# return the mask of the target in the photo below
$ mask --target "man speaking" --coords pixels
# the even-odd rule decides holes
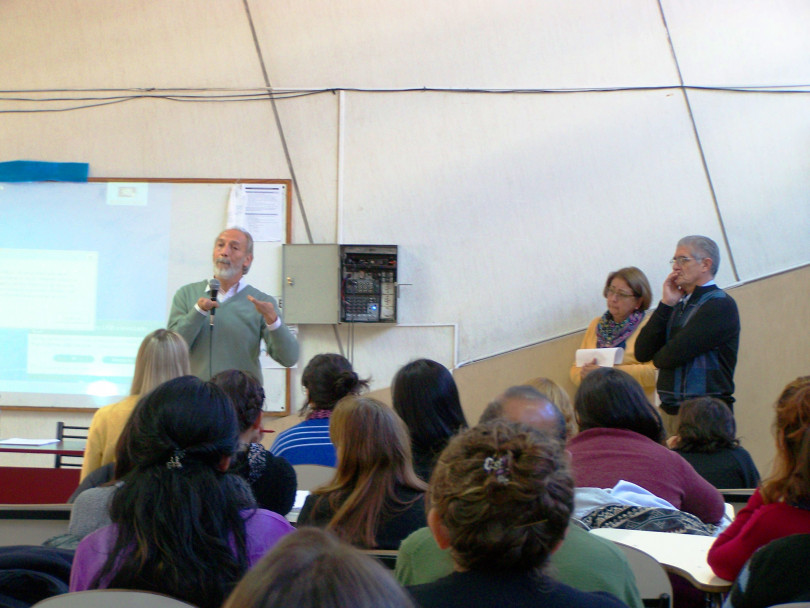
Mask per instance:
[[[253,239],[246,230],[234,227],[221,232],[215,242],[213,251],[214,281],[201,281],[180,287],[173,298],[168,327],[183,336],[189,346],[192,373],[205,381],[222,370],[237,369],[248,372],[261,381],[262,377],[259,361],[261,339],[265,341],[268,354],[281,365],[289,367],[296,363],[299,355],[298,343],[278,313],[276,300],[247,283],[244,279],[253,260]]]

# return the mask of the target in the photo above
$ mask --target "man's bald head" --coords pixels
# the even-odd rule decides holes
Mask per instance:
[[[564,443],[566,436],[566,428],[564,416],[560,411],[548,398],[533,387],[526,385],[512,386],[486,407],[479,420],[479,424],[500,418],[525,424],[543,432],[559,438]]]

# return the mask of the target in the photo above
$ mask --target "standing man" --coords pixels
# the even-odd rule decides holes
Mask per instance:
[[[681,401],[702,396],[716,397],[724,401],[733,409],[734,397],[733,373],[736,365],[740,330],[739,316],[735,301],[717,286],[714,280],[720,261],[719,248],[714,241],[704,236],[693,235],[684,237],[679,241],[671,263],[673,269],[664,282],[661,302],[646,325],[641,329],[636,342],[636,358],[642,362],[651,360],[659,370],[657,388],[666,429],[670,435],[674,434]]]
[[[247,283],[244,279],[253,260],[253,238],[242,228],[228,228],[215,239],[213,254],[214,276],[219,282],[219,291],[216,301],[212,296],[209,281],[204,280],[181,287],[173,298],[168,327],[183,336],[189,346],[191,372],[205,381],[222,370],[236,369],[248,372],[261,381],[262,377],[259,361],[261,341],[265,341],[268,354],[281,365],[289,367],[296,363],[299,353],[298,343],[277,312],[276,300]]]

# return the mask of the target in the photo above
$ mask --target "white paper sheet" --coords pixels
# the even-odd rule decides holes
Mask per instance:
[[[15,438],[10,438],[8,439],[0,440],[0,444],[7,445],[37,446],[52,444],[60,442],[58,439],[37,439]]]
[[[282,242],[283,228],[283,214],[286,197],[286,186],[282,184],[239,184],[233,186],[229,197],[227,217],[229,226],[240,226],[249,231],[255,242],[267,241],[272,242]]]
[[[595,349],[578,349],[576,352],[575,365],[581,367],[596,360],[597,365],[603,367],[611,367],[622,363],[624,354],[624,348],[599,348]]]

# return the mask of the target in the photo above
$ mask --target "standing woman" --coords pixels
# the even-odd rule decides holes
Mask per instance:
[[[746,505],[737,515],[725,531],[720,534],[708,552],[707,561],[717,575],[728,580],[734,580],[746,562],[757,549],[776,539],[795,534],[810,534],[810,375],[795,379],[785,387],[777,402],[774,426],[776,433],[776,454],[771,475],[754,492]]]
[[[451,373],[441,364],[428,359],[418,359],[402,367],[395,376],[392,383],[392,400],[394,409],[407,426],[410,434],[415,471],[420,478],[427,482],[436,461],[451,437],[461,430],[467,428],[467,423],[461,407],[458,390]]]
[[[191,376],[184,376],[162,384],[139,401],[127,427],[127,438],[121,460],[126,462],[127,471],[111,501],[110,518],[113,523],[86,536],[77,547],[71,571],[70,591],[104,588],[135,589],[163,593],[191,603],[201,608],[218,608],[236,583],[280,538],[293,530],[289,523],[278,514],[257,508],[244,479],[226,472],[237,446],[238,424],[232,404],[223,391],[214,385]]]
[[[389,406],[370,398],[349,397],[341,401],[335,409],[330,434],[339,454],[334,478],[327,484],[313,491],[307,498],[297,521],[298,526],[309,525],[326,528],[345,541],[363,548],[397,549],[404,538],[426,524],[424,494],[427,486],[415,474],[412,465],[408,433],[403,422]]]
[[[188,347],[185,341],[178,333],[165,329],[159,329],[149,334],[143,339],[136,356],[134,374],[129,396],[122,401],[100,408],[94,415],[89,428],[82,466],[81,480],[98,468],[115,460],[115,449],[120,435],[140,396],[144,395],[163,382],[190,373]]]
[[[614,367],[626,372],[640,383],[651,404],[655,402],[656,371],[652,362],[640,363],[635,357],[635,342],[639,331],[645,320],[644,312],[649,308],[652,296],[650,285],[644,273],[636,267],[630,266],[611,272],[608,276],[602,293],[607,302],[607,312],[591,321],[579,349],[610,348],[622,347],[624,351],[623,363]],[[598,367],[595,360],[581,367],[572,366],[570,372],[571,381],[578,387],[585,376]]]
[[[361,380],[348,360],[339,354],[329,353],[317,355],[310,360],[302,375],[302,385],[307,399],[301,413],[306,419],[297,425],[280,433],[269,450],[273,455],[284,457],[291,465],[312,464],[334,467],[336,460],[335,448],[330,439],[330,417],[337,402],[347,395],[358,395],[368,388],[369,380]]]

